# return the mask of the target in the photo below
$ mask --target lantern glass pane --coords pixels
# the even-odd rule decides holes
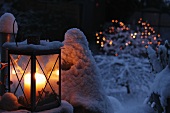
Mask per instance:
[[[29,56],[19,55],[10,54],[10,59],[11,57],[10,64],[11,64],[10,67],[10,79],[11,83],[10,88],[12,93],[13,92],[17,97],[24,96],[24,92],[23,94],[24,88],[24,75],[29,72],[30,64],[29,60],[30,58]]]
[[[36,84],[40,87],[36,87],[37,95],[38,93],[37,97],[38,105],[42,105],[48,102],[49,103],[54,101],[58,98],[59,92],[59,84],[58,86],[59,80],[59,55],[57,54],[53,55],[45,55],[37,56],[36,59],[36,73],[38,73],[40,74],[38,78],[39,80],[37,81],[36,79]]]

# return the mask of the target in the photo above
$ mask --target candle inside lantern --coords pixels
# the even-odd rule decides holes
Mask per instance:
[[[37,73],[35,74],[36,86],[36,96],[39,96],[39,93],[37,92],[41,91],[43,91],[41,90],[45,87],[46,81],[46,79],[44,75],[42,74]],[[24,78],[24,91],[27,99],[30,100],[31,85],[31,74],[29,73],[25,75]]]

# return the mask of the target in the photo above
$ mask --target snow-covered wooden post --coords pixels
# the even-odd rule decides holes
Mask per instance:
[[[1,56],[0,54],[1,70],[1,77],[0,75],[1,81],[4,81],[4,79],[7,74],[7,68],[4,68],[4,64],[2,63],[7,63],[7,52],[6,50],[2,48],[2,45],[6,42],[11,42],[15,41],[15,39],[14,35],[17,33],[18,29],[17,22],[16,24],[15,17],[14,18],[13,14],[9,13],[5,13],[1,16],[0,21],[0,52]],[[1,85],[0,94],[1,96],[4,92],[4,87],[5,86]]]

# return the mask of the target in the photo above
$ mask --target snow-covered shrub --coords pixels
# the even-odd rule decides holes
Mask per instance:
[[[168,58],[169,54],[168,51],[170,47],[170,46],[167,40],[166,40],[164,44],[165,45],[159,45],[157,51],[155,50],[150,46],[148,46],[147,51],[149,60],[151,65],[152,65],[153,71],[153,72],[158,73],[162,71],[168,64],[169,60]]]
[[[170,111],[168,111],[170,106],[170,102],[168,101],[170,98],[170,79],[170,56],[169,58],[170,52],[170,48],[168,41],[165,41],[165,44],[158,47],[157,55],[156,55],[154,50],[151,49],[153,48],[148,47],[148,55],[153,68],[156,73],[154,81],[152,85],[150,93],[149,100],[147,101],[150,105],[152,107],[157,111],[160,113],[164,112],[168,113]]]
[[[129,54],[123,54],[116,57],[115,56],[99,55],[95,55],[94,57],[96,61],[98,67],[99,67],[102,79],[101,82],[103,86],[106,90],[107,95],[111,95],[118,98],[120,101],[124,101],[127,97],[128,95],[132,95],[137,97],[135,98],[140,98],[141,100],[141,96],[144,97],[148,94],[150,90],[150,86],[153,81],[154,76],[153,75],[153,74],[149,72],[153,71],[150,69],[152,69],[149,62],[147,58],[141,58],[135,57]]]

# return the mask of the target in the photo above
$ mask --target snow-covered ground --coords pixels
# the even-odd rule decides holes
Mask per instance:
[[[106,90],[108,96],[114,97],[114,98],[118,99],[123,107],[124,108],[119,112],[124,113],[123,109],[129,107],[131,108],[128,110],[132,110],[144,107],[143,103],[145,99],[149,94],[150,88],[152,83],[154,79],[154,75],[151,73],[152,69],[148,59],[147,58],[143,58],[135,57],[129,54],[125,54],[123,55],[115,56],[99,55],[95,55],[94,57],[99,68],[100,69],[102,84]],[[129,93],[128,91],[128,86],[130,91]],[[133,108],[134,104],[136,107]]]

